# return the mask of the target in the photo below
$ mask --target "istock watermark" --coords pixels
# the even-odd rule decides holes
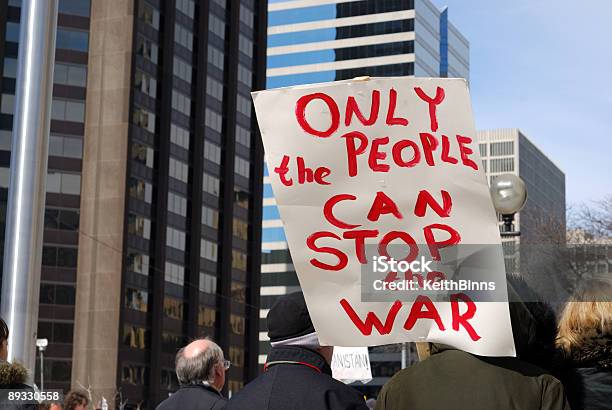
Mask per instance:
[[[452,294],[463,293],[474,301],[507,301],[503,250],[500,245],[462,245],[444,248],[432,253],[429,245],[413,245],[409,246],[391,245],[383,249],[376,246],[366,246],[366,263],[362,264],[362,298],[363,302],[376,301],[413,301],[420,296],[427,296],[434,300],[448,300]]]
[[[377,272],[386,273],[391,271],[394,272],[400,272],[404,273],[409,271],[415,273],[432,272],[430,265],[435,261],[431,260],[427,260],[424,256],[420,256],[420,260],[414,260],[410,262],[404,260],[396,261],[393,257],[381,256],[373,256],[372,266],[373,272]]]

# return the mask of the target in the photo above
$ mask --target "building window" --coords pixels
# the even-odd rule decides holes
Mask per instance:
[[[231,314],[230,317],[230,326],[233,333],[237,335],[244,335],[245,333],[245,318],[237,315]]]
[[[182,216],[186,216],[187,212],[187,199],[182,196],[169,191],[168,194],[168,210],[171,212]]]
[[[216,67],[221,70],[225,69],[224,68],[224,53],[215,47],[209,44],[208,47],[208,61],[214,65]]]
[[[129,180],[129,195],[133,198],[149,203],[152,203],[152,184],[141,179],[131,177]]]
[[[220,134],[222,132],[222,128],[223,120],[221,115],[215,112],[208,108],[206,108],[205,113],[205,125],[216,131]]]
[[[234,249],[233,251],[232,249],[232,268],[242,271],[246,271],[247,269],[247,256],[245,253],[238,251]]]
[[[17,60],[18,59],[14,58],[5,57],[4,61],[3,70],[3,76],[6,78],[16,78],[17,68]],[[57,67],[57,62],[56,65]]]
[[[174,38],[175,42],[183,46],[192,52],[193,49],[193,33],[188,29],[180,24],[175,23],[175,27]]]
[[[218,248],[217,244],[205,239],[201,239],[201,257],[210,261],[217,262],[218,256],[217,251],[218,253]]]
[[[9,130],[0,130],[0,150],[10,151],[11,149],[12,132]]]
[[[216,315],[216,311],[210,307],[200,306],[198,313],[198,325],[204,327],[211,327],[211,328],[215,326]]]
[[[173,334],[165,332],[162,332],[161,342],[162,346],[162,351],[168,353],[176,354],[177,351],[187,343],[186,339],[181,335]]]
[[[176,9],[181,11],[184,14],[188,16],[193,19],[194,18],[195,8],[194,1],[192,0],[176,0]]]
[[[174,178],[187,184],[189,173],[189,168],[187,164],[172,157],[170,157],[169,162],[169,175]]]
[[[126,308],[142,312],[147,312],[148,308],[148,292],[138,289],[126,287],[125,304]]]
[[[250,58],[252,58],[253,54],[253,42],[246,37],[241,34],[239,36],[239,50],[243,53]]]
[[[134,142],[136,143],[132,143],[131,158],[137,162],[150,168],[154,168],[154,152],[152,148],[144,144],[138,143]]]
[[[251,117],[251,103],[250,99],[246,98],[239,94],[237,96],[237,107],[238,111],[244,115],[249,118]]]
[[[148,383],[148,367],[141,365],[131,364],[127,364],[122,366],[122,382],[127,384],[143,386]]]
[[[86,87],[87,73],[87,66],[69,64],[56,62],[54,68],[54,83],[58,84],[81,87]]]
[[[210,227],[216,229],[218,228],[218,211],[214,209],[210,208],[206,206],[202,206],[202,224]]]
[[[85,118],[85,104],[83,101],[53,98],[52,103],[51,118],[55,120],[78,122],[83,123]]]
[[[211,96],[221,102],[223,101],[223,91],[224,89],[223,84],[213,78],[209,76],[207,76],[207,94]]]
[[[248,223],[240,219],[234,218],[233,221],[233,235],[241,239],[246,241],[248,238]]]
[[[14,115],[15,94],[6,94],[2,93],[0,97],[1,98],[0,107],[0,112],[4,114]]]
[[[487,144],[485,143],[481,143],[480,145],[479,143],[480,156],[482,157],[486,157],[487,155]]]
[[[175,371],[170,369],[161,369],[161,387],[169,391],[176,391],[180,386]],[[162,350],[169,353],[175,353],[179,348],[183,346],[183,344],[177,344],[178,347],[170,351]],[[163,345],[161,349],[164,349]]]
[[[230,346],[229,351],[229,359],[234,366],[239,367],[244,367],[244,349],[240,347],[234,346]],[[244,318],[241,319],[244,321]],[[234,329],[232,326],[232,330]]]
[[[60,0],[58,7],[58,12],[62,14],[67,14],[84,17],[89,17],[90,13],[90,0]]]
[[[138,35],[137,40],[136,47],[136,51],[137,55],[140,55],[149,60],[155,64],[159,63],[158,62],[159,47],[153,41],[149,40],[142,36]]]
[[[250,131],[243,127],[237,124],[236,127],[236,142],[248,148],[250,148],[251,144],[251,135]]]
[[[192,65],[183,60],[175,56],[173,63],[173,74],[184,81],[191,83],[192,79]]]
[[[73,341],[74,326],[72,322],[68,323],[62,322],[50,322],[41,320],[38,324],[38,338],[47,338],[50,342],[55,343],[71,344]]]
[[[165,281],[176,284],[180,286],[184,285],[185,268],[183,266],[169,262],[165,262]]]
[[[235,163],[234,170],[236,174],[249,178],[250,172],[250,162],[238,156],[235,156]]]
[[[250,9],[246,8],[244,4],[241,4],[240,9],[239,15],[240,17],[240,21],[242,22],[250,28],[254,28],[254,14]]]
[[[75,195],[80,195],[80,186],[81,178],[80,174],[75,174],[63,173],[55,171],[50,170],[47,175],[47,181],[46,192],[51,193],[59,193]]]
[[[213,14],[211,14],[213,13],[209,14],[209,30],[222,39],[225,39],[225,22]]]
[[[145,23],[149,25],[156,30],[159,30],[160,14],[158,10],[151,5],[146,2],[141,0],[139,3],[138,18]]]
[[[166,296],[164,298],[164,308],[163,306],[164,315],[172,319],[181,320],[185,317],[184,311],[185,305],[182,300]]]
[[[49,142],[49,155],[52,156],[74,158],[82,158],[82,152],[83,148],[81,139],[67,136],[50,135]]]
[[[211,161],[216,164],[220,164],[221,162],[221,147],[206,140],[204,142],[204,158]]]
[[[199,283],[199,291],[206,293],[215,294],[217,291],[217,277],[206,273],[200,272]]]
[[[151,221],[147,218],[141,215],[129,214],[128,219],[128,233],[134,235],[139,236],[145,239],[150,239],[151,229]]]
[[[231,283],[231,296],[234,301],[240,303],[245,303],[246,301],[246,289],[245,284],[233,281]]]
[[[60,230],[77,231],[79,228],[79,210],[65,209],[46,208],[45,213],[44,226],[48,229],[55,229]]]
[[[514,172],[514,158],[495,158],[489,160],[490,164],[490,172],[494,173],[499,172]]]
[[[186,115],[186,116],[190,116],[191,110],[191,99],[187,96],[173,89],[172,94],[172,108]]]
[[[150,348],[149,335],[148,330],[142,327],[136,326],[124,325],[124,345],[131,348],[140,349],[144,350]]]
[[[137,69],[135,73],[135,88],[148,95],[153,98],[156,98],[157,81],[154,77],[149,74]]]
[[[42,265],[45,266],[53,266],[69,268],[77,268],[77,260],[78,252],[77,248],[62,247],[48,246],[43,246]]]
[[[75,304],[76,296],[76,290],[74,285],[51,284],[42,282],[41,286],[39,300],[43,304],[50,304],[71,306]]]
[[[513,141],[507,141],[503,142],[490,143],[490,156],[495,156],[514,155],[514,145]]]
[[[175,229],[176,228],[167,227],[166,234],[166,245],[183,251],[185,250],[185,242],[186,236],[185,232]]]
[[[6,32],[5,41],[8,42],[13,42],[18,43],[19,41],[19,35],[20,25],[19,23],[11,22],[7,22],[6,25]]]
[[[61,49],[66,49],[79,51],[84,52],[88,52],[88,39],[89,33],[85,31],[63,28],[58,28],[56,34],[56,48]]]
[[[205,172],[203,174],[203,191],[218,197],[220,194],[220,183],[219,179]]]
[[[155,114],[152,113],[140,107],[135,107],[133,115],[133,123],[138,126],[151,133],[155,133]]]
[[[252,71],[240,64],[238,66],[238,80],[244,84],[250,89],[252,86]]]
[[[127,270],[133,272],[145,275],[148,275],[149,269],[149,255],[144,254],[137,251],[129,251],[127,257]]]
[[[234,203],[240,207],[248,210],[249,206],[249,202],[250,194],[245,190],[237,186],[234,186]]]
[[[171,126],[170,136],[171,142],[188,150],[190,142],[190,134],[188,130],[184,128],[178,126],[172,123]]]

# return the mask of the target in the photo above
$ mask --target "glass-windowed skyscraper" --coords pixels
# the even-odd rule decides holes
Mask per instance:
[[[95,401],[103,397],[112,401],[118,391],[132,408],[139,402],[150,409],[178,388],[174,368],[175,352],[190,339],[207,335],[219,343],[232,365],[226,375],[226,391],[235,392],[257,373],[263,147],[257,134],[250,92],[265,86],[267,3],[259,0],[94,0],[60,0],[51,130],[47,205],[38,336],[51,340],[46,353],[45,388],[91,387]],[[6,201],[20,0],[0,0],[0,62],[3,72],[0,153],[0,199]]]
[[[359,76],[384,76],[469,77],[469,43],[449,21],[447,8],[440,10],[428,0],[331,0],[317,1],[309,0],[277,1],[271,0],[268,6],[267,88],[349,79]],[[299,289],[299,284],[289,253],[288,247],[268,176],[265,169],[262,242],[260,337],[259,363],[263,365],[269,346],[267,339],[265,318],[270,307],[279,296]],[[398,348],[371,348],[371,357],[374,379],[362,389],[369,395],[376,395],[381,386],[400,368],[400,354]]]

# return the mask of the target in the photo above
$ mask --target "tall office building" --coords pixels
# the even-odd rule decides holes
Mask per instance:
[[[565,214],[565,175],[558,166],[518,129],[478,130],[477,135],[483,166],[490,184],[497,175],[509,173],[517,175],[524,181],[528,195],[528,199],[523,209],[515,215],[515,229],[521,232],[520,237],[502,238],[506,260],[506,270],[510,272],[520,272],[527,273],[529,269],[526,264],[530,261],[521,257],[521,244],[531,246],[551,243],[553,235],[560,234],[564,243],[566,227]],[[541,252],[539,258],[544,257]]]
[[[61,0],[59,4],[59,12],[56,41],[55,66],[49,145],[48,171],[41,276],[39,321],[38,328],[39,337],[49,339],[49,345],[45,353],[45,388],[70,388],[73,335],[75,315],[75,289],[77,273],[77,257],[79,240],[80,190],[81,184],[83,140],[85,125],[85,99],[87,91],[87,74],[90,16],[90,0],[72,1]],[[0,91],[0,236],[4,237],[9,178],[9,169],[19,41],[21,0],[0,1]],[[35,381],[40,381],[39,369],[37,365]],[[2,239],[0,255],[5,247]]]
[[[227,374],[226,390],[234,392],[257,373],[257,337],[259,302],[260,238],[263,150],[256,128],[249,92],[265,87],[266,2],[255,0],[93,0],[60,0],[60,9],[52,122],[39,335],[50,339],[45,370],[45,388],[91,386],[94,397],[112,399],[119,390],[131,406],[142,401],[150,409],[178,387],[174,370],[175,352],[191,338],[207,335],[219,343],[232,365]],[[2,109],[10,110],[14,80],[20,0],[0,1],[1,32],[8,42],[0,41],[0,61],[4,61],[2,87]],[[0,117],[4,154],[0,176],[6,182],[11,127],[9,113]]]
[[[428,0],[405,0],[389,1],[367,0],[302,0],[298,1],[270,1],[268,7],[267,88],[348,79],[359,76],[397,76],[458,77],[469,78],[469,44],[448,19],[448,9],[439,10]],[[267,339],[265,318],[268,310],[279,296],[300,288],[289,253],[288,247],[267,172],[264,171],[264,192],[261,283],[260,364],[264,363],[269,347]],[[396,346],[370,349],[374,380],[361,388],[369,395],[376,395],[378,390],[400,367],[400,349]]]

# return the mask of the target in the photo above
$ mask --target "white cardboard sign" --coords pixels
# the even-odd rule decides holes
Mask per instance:
[[[452,244],[500,244],[499,231],[478,149],[467,84],[463,79],[417,78],[402,77],[358,79],[253,92],[253,98],[264,145],[271,183],[283,223],[293,262],[315,327],[322,345],[349,346],[369,346],[412,341],[426,341],[444,343],[466,351],[485,356],[511,356],[515,354],[507,302],[473,302],[459,297],[453,302],[361,302],[361,264],[366,262],[362,245],[396,244],[411,241],[439,249]],[[491,273],[497,282],[506,285],[501,252]]]
[[[332,373],[333,378],[347,384],[359,381],[365,384],[372,380],[372,374],[370,364],[369,353],[367,347],[342,347],[336,346],[333,353],[331,365]]]

